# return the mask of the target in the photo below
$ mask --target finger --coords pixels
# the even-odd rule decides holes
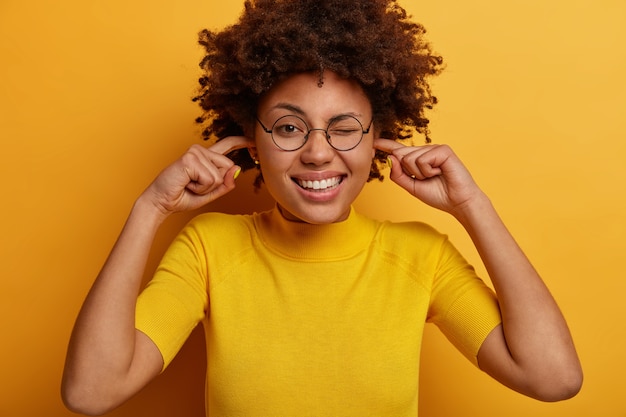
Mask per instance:
[[[401,162],[403,169],[406,173],[414,178],[421,180],[434,177],[442,174],[442,170],[438,164],[437,156],[432,154],[434,152],[426,152],[424,153],[420,153],[412,154],[410,158],[406,157],[401,160]]]
[[[198,145],[194,145],[180,160],[178,172],[184,173],[185,178],[183,187],[195,194],[203,195],[211,192],[222,184],[227,171],[234,166],[233,162],[224,156],[210,151]]]
[[[390,179],[410,193],[416,196],[416,188],[424,181],[442,175],[442,170],[437,166],[433,166],[428,157],[422,158],[425,154],[420,157],[414,158],[400,158],[390,153],[389,157],[392,162],[392,168],[390,174]]]
[[[428,161],[421,159],[423,158],[419,158],[416,162],[420,173],[424,179],[442,175],[442,170],[439,165],[437,161]]]
[[[388,153],[393,153],[393,151],[397,149],[406,148],[407,146],[390,139],[379,139],[374,139],[374,148],[382,151]]]
[[[226,191],[228,191],[232,190],[235,186],[235,181],[241,171],[240,167],[236,165],[233,165],[224,175],[223,180],[223,184],[226,189]]]
[[[211,201],[220,197],[235,188],[235,180],[240,170],[240,166],[233,165],[222,175],[218,177],[207,175],[203,180],[191,182],[187,185],[187,189],[197,195],[204,196],[210,196]]]
[[[220,154],[211,151],[199,145],[193,145],[181,159],[185,171],[191,181],[204,182],[208,179],[213,178],[221,178],[224,171],[230,168],[234,164],[231,160]]]
[[[186,169],[192,168],[196,175],[201,174],[205,171],[212,173],[212,175],[222,177],[225,171],[234,165],[233,161],[224,155],[213,150],[213,147],[206,148],[203,146],[195,144],[191,147],[183,158],[186,163],[185,164]]]
[[[254,141],[248,137],[242,136],[230,136],[220,140],[210,147],[209,148],[211,151],[225,155],[235,150],[240,149],[248,148],[254,146]]]
[[[389,159],[391,160],[391,164],[390,179],[397,184],[406,190],[410,192],[413,188],[413,183],[415,180],[410,174],[406,172],[404,168],[402,167],[400,159],[393,155],[389,155]]]
[[[375,148],[384,152],[395,155],[402,160],[407,156],[411,156],[412,158],[416,158],[417,156],[429,151],[433,145],[415,146],[402,144],[397,142],[390,139],[376,139],[374,145]]]
[[[416,161],[416,164],[425,178],[429,178],[443,174],[445,170],[449,170],[451,166],[450,161],[455,159],[455,155],[449,147],[445,145],[437,145],[432,147],[430,151],[419,156]]]

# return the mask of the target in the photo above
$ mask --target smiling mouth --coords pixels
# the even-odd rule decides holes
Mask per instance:
[[[340,176],[321,180],[310,180],[294,179],[295,182],[302,188],[306,190],[313,191],[326,191],[337,187],[343,181],[343,177]]]

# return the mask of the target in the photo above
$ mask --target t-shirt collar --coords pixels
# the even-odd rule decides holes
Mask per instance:
[[[270,211],[259,214],[255,221],[260,237],[265,245],[287,257],[312,260],[321,259],[328,260],[349,258],[365,250],[370,244],[376,231],[376,222],[365,217],[355,212],[352,206],[347,220],[335,223],[320,225],[316,225],[288,220],[281,214],[279,209],[276,207]]]

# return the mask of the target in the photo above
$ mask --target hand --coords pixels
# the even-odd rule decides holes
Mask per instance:
[[[193,210],[219,198],[235,188],[235,178],[240,169],[225,155],[232,151],[254,145],[252,140],[242,136],[226,137],[208,148],[198,145],[194,145],[180,158],[162,171],[149,187],[144,194],[165,216],[178,211]]]
[[[430,206],[453,214],[482,192],[472,178],[469,172],[450,148],[445,145],[407,146],[388,139],[377,139],[373,142],[375,148],[389,154],[392,167],[390,176],[392,180],[414,196]]]

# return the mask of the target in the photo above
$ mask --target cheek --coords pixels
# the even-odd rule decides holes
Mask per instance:
[[[373,143],[367,143],[365,147],[364,148],[362,160],[363,160],[362,164],[367,166],[368,176],[371,169],[372,164],[373,164],[376,153],[376,149],[373,147]]]
[[[290,155],[277,152],[273,149],[261,148],[257,148],[261,171],[263,175],[265,182],[276,182],[279,178],[281,182],[285,174],[289,169],[292,162]]]
[[[261,165],[266,164],[270,161],[274,164],[277,159],[277,155],[274,154],[275,148],[274,150],[273,144],[266,142],[263,137],[262,139],[255,139],[256,148],[255,148],[258,159],[260,161]]]
[[[373,158],[374,156],[374,152],[364,152],[357,157],[352,160],[351,163],[353,170],[354,174],[360,177],[368,178],[371,170]]]

